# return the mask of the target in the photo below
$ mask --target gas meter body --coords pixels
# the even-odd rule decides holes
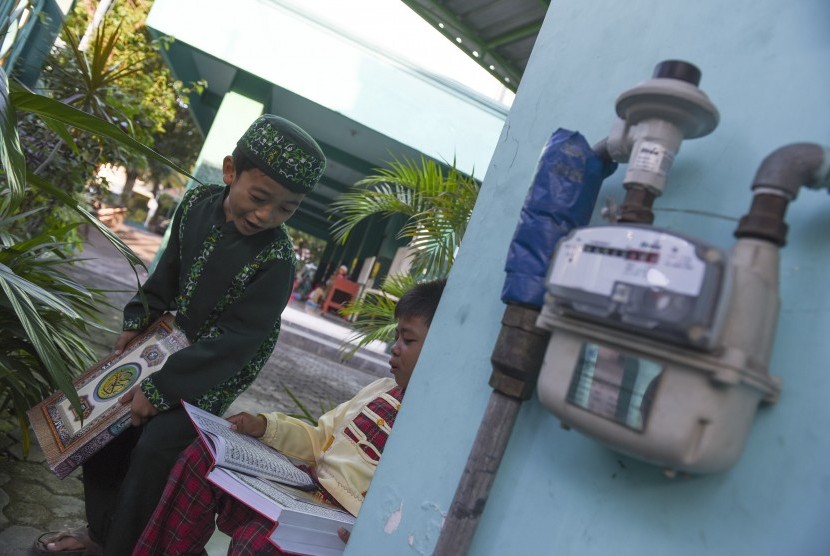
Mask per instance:
[[[633,224],[579,228],[559,242],[546,280],[547,294],[537,325],[552,332],[539,377],[538,390],[540,401],[566,425],[593,437],[615,449],[672,471],[703,473],[725,470],[739,458],[760,400],[774,401],[780,390],[779,382],[768,374],[767,368],[778,310],[777,291],[777,249],[761,241],[739,240],[730,256],[717,248],[667,230]]]

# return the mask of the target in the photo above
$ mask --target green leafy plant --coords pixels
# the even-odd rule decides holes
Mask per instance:
[[[7,225],[32,214],[25,213],[3,220],[0,226],[0,357],[0,409],[11,409],[20,425],[24,452],[28,452],[30,441],[24,411],[52,392],[56,386],[74,394],[68,377],[72,369],[85,369],[94,359],[94,354],[86,339],[95,330],[103,329],[98,314],[107,300],[101,291],[88,288],[67,276],[63,269],[74,260],[66,257],[62,239],[74,226],[54,230],[23,241],[6,232]]]
[[[299,410],[299,413],[292,413],[288,415],[297,419],[303,420],[313,425],[317,425],[320,416],[334,408],[336,406],[329,401],[325,406],[321,401],[320,408],[320,414],[314,415],[304,403],[286,386],[282,385],[283,389],[287,393]]]
[[[62,43],[52,49],[39,82],[38,91],[116,125],[139,141],[160,151],[180,165],[189,167],[195,162],[203,139],[187,109],[188,94],[202,91],[203,82],[186,84],[174,79],[159,52],[168,45],[168,37],[152,39],[144,23],[151,1],[137,0],[129,3],[116,3],[111,8],[109,14],[94,31],[90,31],[88,47],[83,49],[79,36],[87,25],[87,2],[79,2],[68,18],[61,35]],[[177,183],[170,167],[133,150],[90,134],[74,133],[73,138],[80,149],[70,154],[62,141],[51,145],[38,137],[36,127],[27,124],[24,135],[24,150],[35,138],[41,145],[29,150],[29,157],[43,168],[52,181],[57,181],[53,176],[65,175],[67,170],[86,173],[74,181],[76,187],[82,187],[97,170],[101,161],[125,167],[127,179],[121,194],[120,204],[128,205],[137,177],[152,181],[155,195],[162,181]]]
[[[27,168],[17,129],[18,113],[26,113],[38,116],[71,147],[76,148],[69,128],[86,131],[163,162],[188,175],[185,171],[129,135],[113,124],[60,102],[32,92],[17,84],[10,86],[4,70],[0,69],[0,164],[4,173],[0,182],[0,237],[1,243],[0,258],[0,328],[3,332],[0,344],[0,407],[9,407],[19,421],[23,435],[24,450],[29,446],[28,429],[25,425],[25,410],[45,392],[60,388],[80,414],[80,402],[71,382],[71,378],[91,362],[92,354],[84,346],[88,328],[98,326],[98,308],[102,300],[100,293],[85,288],[68,277],[58,264],[72,262],[65,254],[65,237],[81,222],[86,222],[105,236],[129,262],[138,279],[136,267],[145,265],[125,244],[72,196]],[[7,229],[17,222],[36,215],[36,211],[19,211],[26,195],[35,191],[46,195],[77,214],[79,222],[59,228],[53,227],[30,238],[19,238]]]
[[[373,293],[365,296],[346,305],[340,312],[346,317],[356,317],[352,323],[353,334],[341,345],[341,351],[344,355],[344,359],[350,357],[359,349],[375,341],[387,343],[393,342],[397,323],[394,313],[397,300],[419,280],[413,275],[389,275],[383,282],[378,294]]]
[[[386,216],[400,214],[407,217],[407,222],[399,233],[400,237],[409,239],[413,254],[411,263],[413,274],[435,278],[447,275],[466,229],[480,188],[479,182],[456,169],[454,163],[447,171],[433,160],[422,157],[419,162],[406,159],[393,161],[388,168],[376,169],[376,173],[356,183],[357,189],[340,196],[330,208],[338,220],[331,229],[335,240],[344,242],[358,223],[375,214]]]
[[[449,273],[466,229],[480,189],[480,182],[456,169],[454,164],[447,170],[433,160],[422,157],[419,162],[406,159],[393,161],[387,169],[377,169],[375,173],[358,182],[357,189],[341,196],[332,206],[332,211],[338,219],[332,227],[332,235],[337,241],[345,242],[353,228],[372,215],[402,215],[406,217],[406,223],[399,233],[400,237],[409,239],[409,246],[413,253],[411,263],[411,275],[388,276],[380,287],[381,293],[350,302],[341,312],[344,316],[354,316],[354,334],[340,346],[346,357],[353,355],[358,349],[376,340],[390,343],[394,338],[395,325],[394,310],[396,300],[415,283],[422,280],[444,277]]]

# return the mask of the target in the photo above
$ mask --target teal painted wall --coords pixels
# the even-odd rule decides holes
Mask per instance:
[[[830,3],[825,0],[718,0],[676,1],[560,0],[553,2],[483,184],[483,190],[402,411],[348,547],[347,554],[428,554],[432,551],[489,396],[489,356],[499,328],[504,259],[541,147],[558,126],[578,130],[594,143],[610,130],[616,95],[650,76],[655,62],[677,57],[696,63],[703,72],[701,87],[721,111],[721,124],[710,136],[683,143],[665,195],[657,200],[657,223],[729,249],[736,220],[750,206],[750,183],[761,160],[775,148],[797,140],[830,144]],[[789,209],[789,243],[781,255],[782,310],[770,370],[784,379],[780,403],[760,411],[740,462],[730,470],[718,475],[668,480],[657,469],[610,451],[575,432],[565,432],[535,399],[524,404],[471,550],[473,554],[641,555],[646,554],[699,555],[830,555],[830,371],[830,295],[825,285],[830,262],[830,195],[805,189]],[[622,168],[605,183],[599,198],[622,200]]]

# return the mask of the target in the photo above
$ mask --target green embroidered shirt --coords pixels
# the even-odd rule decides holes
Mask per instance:
[[[290,297],[294,278],[295,256],[291,241],[284,226],[248,236],[239,233],[232,222],[226,222],[222,204],[227,192],[226,186],[196,186],[187,192],[173,219],[169,242],[154,271],[143,285],[150,312],[146,314],[138,294],[124,308],[124,330],[140,330],[169,310],[176,311],[176,322],[185,332],[191,345],[170,356],[162,369],[142,381],[141,388],[151,403],[160,411],[175,406],[183,399],[219,416],[250,385],[272,352],[280,330],[280,316]]]

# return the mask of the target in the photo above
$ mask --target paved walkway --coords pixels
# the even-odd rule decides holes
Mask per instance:
[[[383,345],[372,345],[344,364],[340,362],[340,345],[353,334],[345,323],[336,318],[307,314],[303,304],[292,302],[283,314],[283,326],[277,348],[251,388],[232,405],[228,412],[273,410],[296,414],[298,409],[285,390],[290,389],[312,413],[317,414],[351,397],[363,386],[381,376],[388,376],[387,354]],[[0,555],[29,555],[33,541],[41,532],[74,527],[84,522],[80,470],[61,481],[49,471],[39,447],[33,444],[27,459],[23,458],[18,425],[7,417],[0,417]],[[82,283],[108,290],[108,298],[115,307],[121,307],[135,290],[136,275],[114,249],[97,235],[92,233],[82,255],[86,260],[76,265],[72,272]],[[148,265],[159,245],[161,237],[125,226],[117,232]],[[109,352],[117,334],[112,333],[89,339],[102,356]],[[121,325],[119,311],[107,311],[105,322],[114,331]],[[210,556],[223,553],[223,539],[216,539],[209,547]],[[143,282],[147,273],[140,269],[138,276]]]

